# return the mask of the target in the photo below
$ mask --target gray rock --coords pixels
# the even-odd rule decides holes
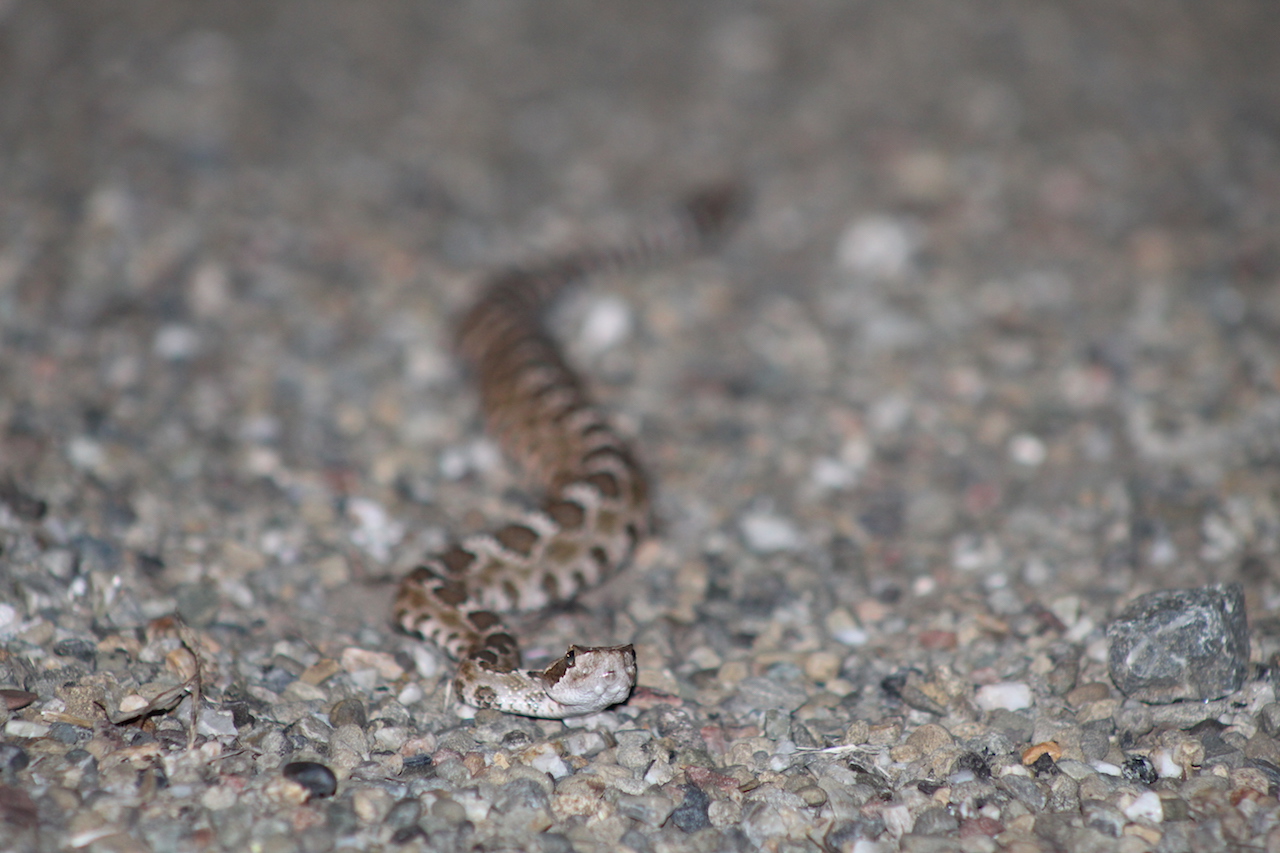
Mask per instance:
[[[1112,720],[1106,719],[1087,723],[1082,726],[1081,748],[1086,760],[1090,762],[1095,762],[1104,758],[1110,749],[1110,737],[1114,726]]]
[[[1013,744],[1028,743],[1034,731],[1034,725],[1031,719],[1023,714],[1000,708],[991,711],[988,720],[990,726],[1006,735]]]
[[[1087,827],[1112,838],[1119,838],[1127,821],[1125,817],[1118,809],[1106,802],[1095,800],[1091,800],[1082,803],[1082,813]]]
[[[946,835],[956,832],[960,826],[956,817],[945,807],[934,807],[927,809],[920,813],[915,822],[913,829],[913,834],[928,835]]]
[[[1240,584],[1219,584],[1196,589],[1150,593],[1132,602],[1107,629],[1110,674],[1117,687],[1128,696],[1153,704],[1164,704],[1186,699],[1209,701],[1238,690],[1243,684],[1248,666],[1249,644],[1242,588]]]
[[[781,710],[789,713],[794,711],[806,702],[808,698],[807,694],[801,689],[763,677],[751,677],[743,680],[739,685],[737,699],[748,708],[755,710]]]
[[[661,826],[671,815],[675,808],[675,804],[670,798],[660,795],[641,795],[619,794],[616,802],[619,813],[626,817],[636,820],[653,827]]]
[[[1034,780],[1026,776],[1016,775],[1008,775],[999,780],[998,785],[1013,797],[1034,811],[1038,812],[1044,810],[1047,800],[1046,794]]]
[[[1264,733],[1270,736],[1275,737],[1280,731],[1280,703],[1273,702],[1264,706],[1261,710],[1258,716],[1258,723]]]

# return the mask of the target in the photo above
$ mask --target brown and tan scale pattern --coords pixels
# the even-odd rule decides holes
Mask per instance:
[[[561,718],[596,712],[626,699],[635,685],[636,667],[633,647],[571,647],[562,658],[542,672],[522,672],[519,645],[503,624],[500,612],[537,609],[573,598],[583,588],[599,583],[623,565],[649,527],[648,483],[633,453],[591,398],[542,323],[545,309],[557,295],[595,273],[616,268],[637,266],[703,248],[723,233],[739,207],[739,192],[727,185],[693,195],[675,213],[622,246],[574,255],[544,265],[497,273],[458,326],[458,350],[474,371],[488,428],[508,453],[525,467],[545,496],[540,510],[487,535],[471,537],[428,559],[403,579],[394,603],[395,620],[405,629],[431,639],[461,662],[453,686],[467,704],[536,717]]]

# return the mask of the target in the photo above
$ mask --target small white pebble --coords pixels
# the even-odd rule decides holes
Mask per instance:
[[[895,838],[899,838],[909,831],[914,822],[907,804],[899,803],[882,809],[880,813],[889,834]]]
[[[1161,747],[1151,754],[1150,759],[1158,775],[1163,778],[1181,778],[1184,772],[1183,767],[1175,761],[1171,750]]]
[[[96,441],[85,436],[76,436],[69,441],[67,447],[67,458],[71,465],[79,470],[92,471],[100,469],[106,460],[106,455],[101,445]]]
[[[1026,433],[1021,433],[1012,437],[1008,446],[1009,457],[1015,462],[1026,467],[1037,467],[1044,463],[1047,455],[1047,450],[1043,441],[1036,436]]]
[[[840,460],[829,457],[820,457],[815,459],[811,467],[810,478],[816,487],[833,491],[852,488],[856,484],[857,475],[854,469]]]
[[[189,296],[193,312],[199,316],[208,317],[215,316],[223,312],[230,300],[230,278],[225,267],[211,261],[205,261],[196,268],[189,282]]]
[[[280,472],[283,467],[278,453],[272,448],[254,445],[247,448],[244,458],[244,466],[247,473],[259,477],[270,477]]]
[[[525,751],[521,756],[521,760],[530,767],[548,774],[557,779],[566,778],[571,770],[551,744],[543,744]]]
[[[6,638],[10,636],[17,630],[18,622],[18,616],[16,608],[9,604],[5,603],[0,603],[0,638]]]
[[[153,344],[153,351],[159,357],[167,361],[176,361],[190,358],[198,352],[200,345],[200,338],[196,330],[188,326],[177,324],[170,324],[160,328],[156,334]]]
[[[424,696],[422,688],[415,682],[410,682],[400,692],[397,696],[397,701],[402,705],[411,705],[422,700]]]
[[[1146,791],[1133,800],[1134,801],[1122,810],[1126,817],[1134,821],[1143,821],[1151,823],[1160,823],[1163,819],[1163,808],[1159,795],[1153,791]]]
[[[1109,776],[1122,776],[1122,769],[1118,766],[1108,762],[1102,761],[1097,761],[1092,764],[1093,768],[1100,773]]]
[[[868,216],[853,221],[844,229],[837,246],[837,262],[841,268],[854,273],[882,278],[900,278],[908,271],[918,248],[916,229],[903,220],[887,216]]]
[[[579,335],[579,345],[590,355],[602,353],[622,343],[631,335],[634,323],[632,310],[625,300],[612,296],[602,296],[593,300],[587,310]]]
[[[1155,566],[1165,566],[1174,563],[1178,558],[1177,548],[1171,539],[1164,535],[1158,535],[1151,544],[1148,551],[1148,560]]]
[[[1029,684],[1018,682],[1003,682],[983,686],[978,689],[975,695],[975,702],[979,708],[989,711],[999,709],[1014,711],[1029,708],[1032,704],[1032,696]]]
[[[4,728],[4,733],[9,736],[27,738],[41,738],[47,736],[51,730],[49,725],[15,718],[7,721]]]
[[[246,418],[239,426],[239,438],[245,442],[260,443],[268,443],[278,438],[281,432],[281,424],[278,418],[268,414],[258,414]]]
[[[920,597],[926,596],[937,590],[937,584],[936,579],[929,575],[921,575],[912,582],[912,591],[915,596]]]
[[[829,613],[825,620],[825,625],[829,633],[836,641],[849,646],[862,646],[870,639],[868,633],[862,629],[853,615],[843,608],[837,608]]]
[[[1071,625],[1068,631],[1063,637],[1068,641],[1074,643],[1078,643],[1084,640],[1087,636],[1093,632],[1096,626],[1093,620],[1088,616],[1083,616]]]
[[[1039,557],[1031,557],[1024,566],[1022,574],[1023,581],[1030,586],[1037,587],[1044,586],[1053,578],[1053,569],[1047,562]]]
[[[801,534],[790,520],[772,514],[761,512],[755,512],[743,516],[739,526],[747,547],[754,552],[761,553],[798,550],[802,543]]]
[[[372,651],[352,646],[344,649],[341,654],[340,661],[343,669],[350,673],[362,670],[371,669],[377,672],[379,676],[388,681],[393,681],[403,676],[404,671],[393,655],[383,652]]]
[[[852,647],[857,647],[865,645],[870,640],[870,635],[863,629],[857,626],[853,626],[835,631],[832,635],[834,639],[844,645]]]
[[[203,708],[200,714],[197,730],[199,734],[209,737],[234,737],[237,732],[231,711],[211,708]]]
[[[1066,626],[1074,625],[1079,617],[1081,602],[1079,596],[1071,595],[1066,595],[1053,600],[1049,605],[1049,610]]]
[[[404,525],[390,517],[380,504],[366,498],[354,497],[347,502],[347,513],[358,525],[350,534],[351,541],[379,562],[386,562],[390,557],[391,549],[401,541],[405,532]]]

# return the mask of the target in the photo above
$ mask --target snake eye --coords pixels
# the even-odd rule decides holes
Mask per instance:
[[[564,657],[566,664],[571,667],[574,665],[575,657],[575,649],[571,648],[566,652]]]

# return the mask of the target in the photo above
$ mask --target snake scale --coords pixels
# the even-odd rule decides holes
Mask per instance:
[[[651,521],[647,479],[632,450],[598,408],[544,326],[544,312],[555,297],[596,273],[642,265],[706,248],[723,234],[740,206],[740,192],[728,184],[693,194],[674,212],[622,244],[494,274],[457,328],[457,350],[475,375],[487,427],[508,454],[527,470],[544,495],[540,509],[491,533],[464,539],[431,557],[404,577],[394,600],[394,618],[403,629],[430,639],[459,662],[453,690],[466,704],[534,717],[563,718],[592,713],[626,700],[635,685],[637,669],[633,646],[573,647],[544,671],[522,671],[519,644],[503,625],[500,612],[537,609],[573,598],[578,592],[607,578],[626,562]]]

